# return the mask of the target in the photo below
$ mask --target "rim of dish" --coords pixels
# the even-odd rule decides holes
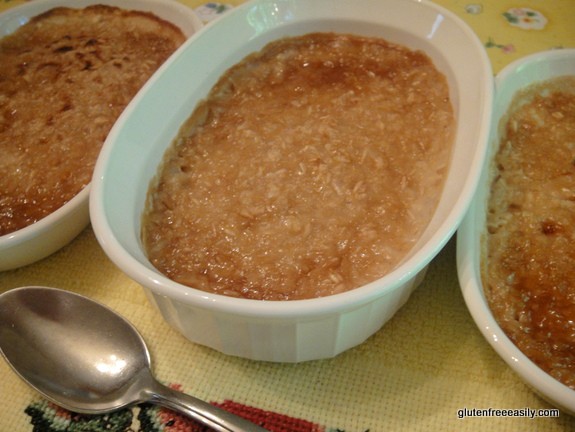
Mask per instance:
[[[475,237],[479,231],[477,199],[474,199],[465,218],[462,223],[457,242],[457,269],[459,274],[460,286],[466,305],[473,319],[483,336],[499,356],[538,394],[549,402],[575,415],[575,390],[562,383],[543,370],[521,351],[506,334],[495,319],[485,297],[480,271],[477,267],[480,258],[476,247],[469,247],[477,244]],[[562,48],[533,53],[512,62],[503,68],[495,78],[495,82],[498,87],[524,66],[536,63],[542,63],[547,64],[553,60],[569,59],[575,63],[575,48]]]
[[[35,16],[55,7],[63,6],[75,8],[81,8],[89,5],[104,4],[144,11],[146,6],[154,6],[158,10],[151,13],[157,13],[161,10],[169,10],[176,12],[183,13],[189,21],[189,28],[181,29],[188,38],[203,27],[203,23],[191,8],[179,2],[168,2],[161,0],[77,0],[73,3],[66,2],[66,0],[36,0],[32,2],[27,2],[6,10],[0,13],[0,31],[5,27],[9,27],[0,33],[0,38],[7,36],[15,31]],[[68,214],[72,213],[84,204],[88,203],[91,186],[91,182],[83,187],[77,194],[59,208],[32,224],[12,232],[0,236],[0,250],[4,250],[33,239],[46,232],[54,225],[60,222]],[[136,9],[137,5],[141,5],[142,9]]]
[[[91,183],[89,183],[71,199],[62,206],[51,213],[30,225],[10,233],[0,236],[0,250],[6,249],[24,242],[33,238],[51,229],[51,227],[65,219],[66,216],[72,213],[80,207],[88,204]]]
[[[543,396],[552,399],[554,403],[561,405],[568,410],[575,413],[575,390],[563,384],[544,371],[525,355],[507,336],[495,320],[482,294],[482,285],[478,285],[472,281],[467,281],[466,288],[462,287],[465,301],[475,321],[484,337],[494,349],[517,374]]]
[[[426,267],[453,235],[471,202],[479,180],[479,173],[483,164],[488,140],[489,128],[483,128],[478,139],[478,145],[472,160],[470,172],[466,177],[465,183],[446,217],[426,242],[396,269],[379,279],[349,291],[319,298],[284,301],[267,301],[236,298],[210,293],[176,283],[165,276],[143,264],[123,247],[114,235],[108,221],[102,194],[103,186],[107,181],[105,171],[112,149],[111,145],[105,145],[96,167],[90,201],[92,222],[99,241],[105,251],[120,268],[133,279],[160,296],[167,296],[184,303],[194,303],[202,307],[235,314],[284,318],[290,316],[298,316],[327,314],[342,308],[349,308],[367,303],[398,287],[403,283],[415,276]],[[450,11],[426,0],[411,0],[418,7],[429,8],[440,13],[468,36],[469,41],[476,50],[481,59],[485,81],[482,85],[481,117],[479,124],[488,125],[491,112],[487,107],[492,106],[493,90],[491,66],[487,54],[477,36],[463,20]],[[206,26],[191,37],[180,50],[208,31],[212,31],[215,25],[225,25],[227,18],[249,9],[256,0],[244,3],[210,25]],[[121,117],[128,117],[133,107],[145,92],[143,91],[132,102]],[[118,132],[118,126],[123,123],[121,118],[111,132],[108,139],[111,144]],[[179,58],[175,55],[163,65],[162,70],[167,68]],[[162,74],[156,74],[145,86],[152,86]],[[387,285],[382,291],[381,285]]]

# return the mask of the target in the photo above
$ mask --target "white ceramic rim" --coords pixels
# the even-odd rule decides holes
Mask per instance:
[[[8,9],[0,14],[0,38],[9,35],[28,22],[31,18],[56,7],[82,8],[91,5],[101,4],[119,7],[128,10],[149,11],[166,20],[178,25],[184,34],[189,37],[203,27],[203,23],[192,9],[174,0],[75,0],[71,3],[64,0],[36,0]],[[19,230],[0,236],[0,252],[9,253],[11,248],[30,242],[51,230],[53,226],[65,221],[67,216],[75,213],[84,205],[88,206],[91,185],[88,184],[70,200],[58,209],[36,222]],[[31,264],[29,260],[23,259],[23,265]],[[86,219],[85,226],[89,226],[89,218]],[[56,251],[51,251],[43,256],[49,255]],[[43,255],[39,253],[33,255]]]
[[[476,248],[478,243],[477,239],[483,232],[483,227],[479,226],[477,203],[473,202],[470,207],[468,213],[464,219],[457,234],[457,264],[462,293],[466,304],[475,323],[487,341],[505,362],[530,386],[543,397],[555,405],[575,415],[575,391],[555,379],[540,368],[516,347],[514,343],[508,338],[494,318],[485,298],[481,276],[480,263]],[[573,61],[575,57],[575,49],[558,49],[529,55],[513,62],[500,71],[496,78],[496,89],[519,70],[527,65],[536,63],[545,68],[553,68],[553,62],[569,58]],[[497,128],[496,120],[491,127]]]
[[[348,309],[368,303],[414,278],[422,271],[450,239],[459,225],[470,203],[478,182],[485,155],[485,146],[479,145],[465,184],[455,204],[439,228],[420,249],[394,271],[384,277],[362,287],[342,293],[320,298],[288,301],[268,301],[240,299],[209,293],[188,287],[184,290],[178,288],[174,282],[146,267],[124,250],[121,244],[114,236],[107,222],[101,194],[103,188],[105,159],[109,157],[112,149],[110,145],[105,145],[103,149],[93,177],[93,192],[90,199],[90,207],[92,222],[99,242],[110,258],[130,277],[159,296],[169,297],[176,301],[232,315],[250,316],[269,319],[308,318],[330,314],[337,310]],[[482,44],[473,31],[465,22],[452,12],[428,0],[403,0],[434,10],[438,15],[455,23],[460,30],[465,33],[473,44],[477,55],[482,58],[483,72],[486,77],[492,77],[491,64]],[[226,20],[234,15],[252,7],[258,0],[252,0],[241,5],[210,24],[190,38],[181,50],[208,31],[216,25],[225,25]],[[492,101],[492,80],[486,80],[483,90],[484,100],[477,102],[490,108]],[[488,125],[491,114],[489,109],[484,109],[479,123]],[[141,93],[124,112],[122,117],[127,116],[145,92],[144,88]],[[488,130],[482,130],[478,142],[487,142]],[[152,86],[161,74],[160,70],[154,78],[147,83],[146,88]],[[112,142],[119,129],[115,128],[109,136],[108,142]],[[176,56],[163,65],[162,69],[168,68],[171,63],[178,60]],[[380,289],[382,285],[386,286],[384,290]]]
[[[19,230],[0,236],[0,251],[4,252],[9,252],[9,248],[26,242],[50,230],[56,224],[64,220],[67,215],[73,213],[79,208],[87,203],[89,199],[90,187],[88,183],[83,189],[64,205],[38,221]],[[86,226],[88,225],[89,221],[86,221]]]

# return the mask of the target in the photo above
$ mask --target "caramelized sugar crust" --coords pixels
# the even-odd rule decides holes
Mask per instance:
[[[167,153],[158,176],[151,186],[143,226],[143,239],[151,262],[170,278],[189,286],[229,296],[267,300],[292,300],[326,296],[359,287],[388,273],[406,256],[430,220],[440,196],[450,159],[454,121],[446,80],[426,55],[379,39],[328,33],[316,33],[275,41],[228,70],[196,110]]]
[[[7,234],[32,224],[64,205],[89,183],[98,153],[111,127],[130,100],[151,75],[186,38],[179,29],[151,14],[98,5],[80,9],[56,8],[38,16],[12,34],[0,40],[0,173],[0,235]]]
[[[575,77],[562,77],[533,86],[518,94],[513,102],[508,117],[504,119],[500,148],[495,160],[495,175],[489,203],[487,247],[487,262],[485,276],[486,295],[494,315],[505,332],[528,357],[558,380],[575,389],[575,136]]]

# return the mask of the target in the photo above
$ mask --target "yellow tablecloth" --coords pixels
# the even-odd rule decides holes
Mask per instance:
[[[455,265],[455,244],[453,239],[433,262],[426,279],[409,301],[391,321],[365,343],[333,359],[295,364],[274,364],[234,358],[189,342],[167,325],[147,301],[139,286],[117,270],[104,254],[89,227],[67,247],[45,260],[21,269],[0,273],[0,292],[23,285],[41,285],[59,287],[86,295],[117,310],[138,328],[149,345],[157,378],[205,400],[247,410],[251,416],[267,416],[279,425],[282,421],[289,426],[273,429],[285,431],[377,432],[382,431],[515,431],[519,430],[562,431],[575,430],[575,419],[563,413],[557,418],[504,418],[492,417],[458,418],[458,410],[466,408],[550,408],[513,373],[484,340],[468,313],[459,290]],[[465,20],[477,33],[490,56],[495,73],[511,61],[531,53],[552,48],[575,47],[575,2],[571,0],[436,0]],[[86,419],[67,416],[45,402],[16,377],[4,361],[0,361],[0,431],[33,431],[32,419],[38,431],[81,430],[85,431],[124,430],[118,426],[125,419],[111,416],[88,428]],[[197,431],[172,414],[146,408],[127,413],[133,431]],[[180,0],[209,20],[226,9],[223,4],[191,0]],[[0,11],[18,4],[23,0],[0,0]],[[225,4],[231,7],[242,2],[235,0]],[[138,421],[137,412],[147,414]]]

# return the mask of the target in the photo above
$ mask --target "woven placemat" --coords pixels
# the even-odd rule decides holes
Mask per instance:
[[[280,364],[254,361],[228,356],[190,342],[166,324],[147,300],[141,288],[117,270],[100,249],[91,229],[87,229],[71,244],[50,258],[26,268],[3,273],[0,279],[0,291],[24,285],[55,286],[83,294],[107,305],[120,313],[135,325],[149,345],[156,377],[162,382],[253,419],[266,418],[271,431],[344,431],[348,432],[383,431],[485,430],[514,431],[519,429],[563,431],[575,428],[575,420],[567,415],[539,419],[482,417],[458,419],[458,411],[465,408],[519,408],[543,409],[552,408],[525,386],[488,345],[469,316],[460,293],[455,270],[455,248],[453,240],[432,263],[425,280],[395,317],[365,343],[332,359],[294,364]],[[45,402],[25,386],[2,360],[0,364],[0,395],[4,395],[0,416],[0,431],[32,431],[31,421],[38,422],[37,431],[79,430],[86,431],[192,431],[198,429],[172,413],[152,407],[139,408],[99,419],[74,416]]]

